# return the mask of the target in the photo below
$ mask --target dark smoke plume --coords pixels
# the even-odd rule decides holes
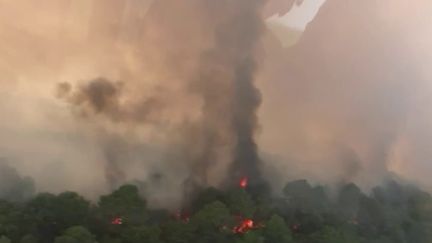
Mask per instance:
[[[83,85],[79,86],[76,90],[72,90],[71,84],[67,83],[59,83],[57,89],[57,96],[65,100],[72,105],[79,108],[78,111],[80,116],[87,117],[94,115],[102,115],[111,120],[117,122],[142,122],[147,121],[151,115],[160,105],[156,100],[151,98],[139,100],[133,103],[122,103],[121,99],[125,97],[122,88],[124,84],[120,82],[114,82],[104,78],[96,78]]]
[[[109,114],[114,117],[118,110],[119,103],[120,85],[113,83],[106,79],[102,78],[98,78],[91,81],[87,84],[81,87],[77,90],[72,93],[72,86],[68,83],[60,83],[58,86],[58,97],[66,99],[72,104],[82,108],[82,114],[87,116],[89,112],[97,114],[103,113],[105,114]]]
[[[254,85],[256,66],[257,46],[264,29],[264,23],[260,12],[263,5],[261,1],[222,1],[219,6],[223,6],[224,10],[233,9],[226,19],[217,24],[215,31],[215,46],[202,55],[196,91],[202,95],[204,101],[203,108],[203,125],[204,129],[203,134],[206,142],[201,160],[201,166],[207,166],[215,158],[211,156],[220,144],[226,143],[220,135],[218,129],[228,129],[233,143],[233,161],[228,172],[229,180],[237,181],[243,176],[248,176],[253,181],[260,181],[259,162],[260,162],[254,137],[257,126],[256,112],[261,102],[260,93]],[[203,171],[210,169],[206,167]]]
[[[148,121],[149,113],[158,106],[151,99],[143,101],[139,100],[135,103],[131,104],[129,103],[125,104],[120,101],[124,97],[123,84],[120,82],[113,82],[104,78],[97,78],[74,89],[70,83],[60,83],[57,87],[57,96],[65,101],[72,106],[74,112],[81,118],[92,120],[93,116],[102,116],[102,119],[107,119],[117,123],[138,123]],[[97,139],[101,147],[101,151],[105,164],[105,174],[108,185],[113,190],[127,181],[124,169],[131,159],[128,155],[131,153],[130,144],[126,141],[124,137],[114,134],[103,129],[98,132]]]
[[[233,181],[245,174],[259,181],[260,159],[256,152],[256,141],[265,160],[263,174],[271,182],[306,178],[320,183],[353,181],[364,189],[373,187],[391,172],[415,179],[430,189],[430,143],[432,139],[430,107],[431,93],[432,34],[429,27],[432,4],[430,0],[399,0],[361,1],[327,0],[299,38],[297,29],[294,39],[290,29],[264,31],[263,20],[272,15],[268,25],[303,1],[287,0],[268,0],[265,5],[255,0],[184,0],[180,1],[158,0],[38,0],[2,0],[0,10],[0,51],[3,60],[0,64],[0,157],[13,158],[17,169],[33,176],[42,190],[55,191],[73,189],[94,196],[107,189],[106,178],[112,187],[135,178],[152,184],[151,173],[161,173],[163,180],[150,193],[162,191],[167,195],[182,191],[181,184],[192,184],[191,189],[206,185],[219,186],[229,177]],[[59,85],[57,94],[68,106],[54,98],[51,91],[55,83],[69,81]],[[255,113],[259,105],[260,134],[256,136],[258,124]],[[273,176],[265,171],[277,171],[280,176]],[[270,36],[279,30],[278,38]]]
[[[199,184],[208,184],[208,175],[215,168],[225,163],[225,169],[230,171],[219,177],[228,177],[231,184],[245,176],[251,177],[251,183],[261,181],[259,169],[260,162],[254,137],[258,124],[256,113],[261,101],[260,93],[254,85],[257,63],[257,55],[260,39],[265,29],[265,24],[262,12],[265,2],[261,0],[217,1],[187,0],[174,13],[171,1],[155,1],[151,7],[143,24],[143,46],[170,42],[179,36],[172,36],[177,33],[188,32],[191,40],[204,40],[205,46],[196,46],[192,43],[178,44],[178,50],[167,50],[164,54],[170,63],[165,71],[181,81],[183,89],[171,95],[183,99],[190,97],[197,97],[202,105],[196,111],[201,117],[193,122],[174,124],[178,129],[183,131],[181,139],[185,149],[180,162],[189,164],[190,181],[195,181]],[[141,80],[124,80],[126,83],[116,83],[104,78],[97,78],[73,90],[70,84],[59,84],[57,93],[77,110],[79,114],[88,117],[102,115],[113,122],[122,124],[133,123],[135,127],[151,124],[159,125],[164,122],[163,114],[174,109],[177,99],[166,101],[170,95],[164,89],[150,97],[129,94],[127,88],[140,87]],[[116,185],[122,177],[122,166],[113,158],[118,151],[108,146],[107,151],[108,180]],[[190,12],[197,14],[197,21],[207,28],[180,23],[175,19]],[[184,60],[178,57],[195,56],[197,65],[192,68],[182,66]],[[152,53],[146,54],[144,46],[143,63],[152,58]],[[160,86],[172,86],[168,80],[160,79]],[[169,16],[170,22],[161,21],[161,16]],[[152,35],[152,27],[159,31],[157,36]],[[151,38],[161,38],[153,43]],[[183,49],[190,50],[182,54]]]

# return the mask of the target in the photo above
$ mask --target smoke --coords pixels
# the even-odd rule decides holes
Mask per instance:
[[[64,99],[69,103],[78,108],[76,115],[84,117],[87,117],[95,115],[103,115],[108,119],[117,122],[143,122],[150,121],[153,113],[162,108],[162,104],[156,100],[158,98],[148,98],[144,100],[132,101],[128,102],[121,99],[127,95],[122,93],[122,88],[123,84],[120,82],[112,82],[103,78],[96,78],[83,85],[76,90],[72,90],[71,84],[64,82],[57,85],[57,95],[60,99]]]
[[[172,66],[166,66],[168,74],[176,76],[176,80],[183,88],[180,97],[194,97],[202,102],[196,111],[200,118],[188,124],[173,124],[174,127],[183,128],[186,132],[179,137],[186,140],[191,137],[196,141],[189,141],[183,146],[184,150],[181,160],[190,160],[190,177],[198,183],[205,185],[211,183],[208,175],[215,165],[224,164],[230,167],[223,175],[233,183],[245,176],[249,176],[252,181],[261,181],[259,169],[260,162],[254,137],[258,123],[256,113],[261,101],[260,92],[255,88],[254,83],[257,65],[256,60],[258,44],[265,28],[264,21],[260,13],[264,3],[260,0],[252,1],[221,1],[216,4],[209,1],[190,1],[181,4],[188,6],[181,15],[192,10],[200,15],[200,24],[210,26],[210,30],[193,29],[188,37],[192,39],[201,39],[208,35],[212,35],[206,47],[196,53],[193,69],[186,67],[182,70],[176,70],[181,63],[176,63],[175,57],[169,58]],[[74,108],[78,108],[77,114],[83,117],[102,115],[110,120],[123,126],[137,126],[159,124],[163,121],[161,113],[171,114],[173,109],[166,100],[167,94],[170,85],[168,78],[160,78],[160,93],[153,92],[151,97],[147,97],[143,94],[135,97],[122,89],[123,85],[140,86],[144,80],[127,80],[123,83],[115,83],[101,77],[83,84],[74,91],[69,83],[58,84],[58,96],[68,102]],[[151,29],[158,29],[158,37],[163,36],[162,43],[175,37],[171,29],[160,26],[159,18],[172,8],[170,3],[158,0],[150,9],[146,23],[152,23]],[[112,145],[105,149],[107,156],[108,181],[122,181],[117,177],[122,177],[121,166],[115,157],[119,155]],[[178,13],[170,13],[169,27],[178,24]],[[180,78],[181,72],[186,72],[188,77]],[[194,47],[185,44],[185,48],[194,50]],[[225,159],[217,155],[223,151]],[[180,54],[167,52],[167,56]],[[190,28],[185,23],[180,28]],[[145,57],[151,57],[152,53],[146,53]],[[144,36],[152,33],[148,29]],[[192,144],[199,140],[202,144]],[[185,57],[191,53],[186,53],[181,57]]]
[[[125,182],[138,180],[146,186],[145,191],[158,198],[149,199],[159,205],[177,200],[187,183],[193,188],[205,185],[218,186],[234,183],[244,176],[249,176],[252,184],[267,180],[272,182],[303,178],[333,183],[354,181],[368,188],[380,183],[382,179],[395,174],[418,180],[425,186],[431,185],[427,173],[430,169],[428,145],[431,137],[430,118],[427,111],[430,104],[430,62],[432,55],[428,16],[431,4],[424,0],[408,3],[402,0],[362,1],[327,0],[295,45],[286,47],[274,37],[291,35],[276,35],[266,28],[265,18],[284,14],[302,1],[198,0],[176,1],[55,0],[27,1],[0,0],[0,107],[2,122],[0,126],[0,156],[10,158],[19,172],[33,177],[39,190],[60,191],[65,189],[80,191],[87,196],[100,194]]]
[[[22,177],[14,168],[10,166],[4,161],[0,158],[0,199],[12,201],[16,201],[20,202],[30,198],[34,195],[35,191],[34,181],[29,177]]]
[[[288,13],[295,5],[300,6],[303,2],[305,0],[284,0],[286,1],[280,0],[276,0],[272,1],[268,1],[264,12],[266,17],[270,17],[274,15],[281,16],[282,16]]]
[[[236,182],[243,176],[248,176],[253,181],[260,181],[259,162],[260,162],[254,137],[257,126],[256,112],[261,102],[260,92],[255,88],[254,83],[256,68],[256,49],[265,26],[260,13],[263,3],[259,1],[239,1],[234,3],[228,2],[219,3],[223,6],[222,12],[226,12],[229,8],[235,10],[227,18],[215,27],[215,43],[213,48],[203,53],[201,61],[196,91],[203,95],[203,107],[204,141],[208,141],[205,146],[203,156],[200,160],[204,163],[208,163],[216,159],[207,153],[214,154],[214,150],[218,148],[218,144],[226,144],[233,141],[233,162],[227,174],[231,180]],[[222,137],[217,137],[216,132],[223,129],[229,132],[227,141]],[[220,114],[224,114],[224,118],[220,118]]]
[[[430,73],[426,64],[431,57],[431,48],[426,43],[432,36],[428,28],[426,9],[430,10],[432,5],[425,1],[418,1],[414,4],[407,4],[402,1],[353,1],[329,0],[324,3],[315,19],[309,24],[298,43],[290,48],[272,46],[275,59],[267,59],[265,72],[262,78],[261,91],[266,95],[260,116],[265,127],[261,138],[263,150],[283,157],[279,171],[284,170],[294,174],[293,169],[298,166],[296,177],[308,177],[322,181],[349,180],[357,182],[365,188],[369,188],[395,173],[406,177],[408,171],[422,164],[423,168],[428,167],[425,162],[412,158],[415,149],[408,152],[407,147],[407,131],[414,127],[428,134],[429,129],[424,126],[414,125],[413,120],[429,121],[423,110],[425,103],[418,103],[419,99],[427,103],[426,93],[430,93]],[[416,135],[408,135],[413,141],[421,138]],[[287,161],[293,161],[289,166]]]
[[[89,110],[86,112],[99,113],[105,113],[109,114],[114,113],[113,118],[116,114],[118,109],[118,102],[119,85],[112,84],[110,81],[101,78],[90,82],[87,86],[83,87],[75,93],[68,95],[71,91],[71,85],[68,83],[60,83],[58,86],[58,94],[59,98],[65,98],[77,106],[84,106],[83,110]],[[88,115],[87,113],[82,115]]]

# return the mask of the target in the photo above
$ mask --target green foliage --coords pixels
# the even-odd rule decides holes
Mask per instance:
[[[163,229],[163,233],[162,238],[164,239],[166,243],[187,243],[194,242],[195,234],[196,227],[194,225],[185,223],[183,222],[168,222]]]
[[[75,226],[66,230],[62,236],[56,238],[54,243],[95,243],[95,237],[85,228],[81,226]]]
[[[329,205],[329,200],[326,193],[325,188],[320,186],[313,187],[305,180],[299,180],[288,183],[283,190],[284,194],[291,205],[295,206],[299,210],[307,212],[320,213],[325,211]]]
[[[253,201],[251,197],[245,190],[241,189],[237,189],[229,192],[228,193],[227,203],[232,214],[250,218],[251,217],[253,216],[256,210],[255,202]]]
[[[114,238],[108,235],[104,235],[100,241],[102,243],[122,243],[122,239],[116,238]]]
[[[200,209],[206,205],[215,201],[223,201],[224,195],[224,193],[212,187],[209,188],[204,190],[198,193],[197,197],[196,198],[192,204],[192,208],[195,210],[199,210]]]
[[[34,236],[30,234],[29,235],[25,235],[25,236],[21,238],[20,243],[38,243],[38,239]]]
[[[264,243],[264,237],[258,232],[249,232],[245,234],[240,238],[236,240],[236,243]]]
[[[231,217],[230,213],[226,205],[219,201],[217,201],[207,205],[201,210],[196,213],[192,219],[192,222],[202,227],[205,226],[217,227],[223,225],[223,224],[227,224]]]
[[[345,232],[340,229],[334,228],[335,227],[326,226],[321,230],[313,234],[312,234],[310,238],[312,242],[317,243],[361,243],[363,242],[361,238],[359,236],[352,232]]]
[[[226,236],[220,228],[226,227],[230,227],[234,224],[233,219],[226,205],[219,201],[216,201],[205,206],[193,216],[190,223],[196,228],[195,236],[196,234],[195,240],[202,243],[209,242],[215,243],[218,242],[222,243],[226,241]]]
[[[286,224],[283,218],[277,215],[273,215],[270,219],[266,224],[264,230],[264,235],[267,243],[271,243],[275,242],[282,243],[289,243],[293,242],[292,236],[290,230]]]
[[[157,225],[166,222],[170,219],[170,214],[168,210],[162,209],[151,209],[146,211],[147,219],[147,223],[151,225]]]
[[[340,191],[338,196],[337,207],[338,205],[337,210],[339,211],[339,215],[342,219],[343,220],[348,220],[355,219],[360,206],[360,204],[359,206],[360,200],[363,196],[362,192],[361,191],[356,185],[351,183],[352,184],[345,185]]]
[[[37,232],[38,230],[40,240],[44,242],[53,240],[52,239],[64,230],[74,225],[79,225],[85,223],[89,213],[89,207],[90,203],[76,193],[72,192],[64,192],[57,196],[49,193],[43,193],[39,194],[28,203],[26,209],[27,213],[30,214],[32,219],[36,226]]]
[[[78,240],[73,238],[69,236],[61,236],[56,238],[54,243],[76,243],[80,242]]]
[[[137,225],[141,224],[145,222],[147,218],[146,211],[146,201],[140,197],[137,186],[132,185],[124,185],[112,193],[108,195],[101,197],[98,204],[98,210],[103,220],[108,221],[115,217],[122,217],[126,224],[133,225]]]
[[[41,193],[24,203],[0,201],[0,242],[39,243],[141,243],[188,243],[192,242],[207,243],[386,243],[432,243],[432,199],[430,195],[414,187],[401,185],[395,182],[374,189],[371,195],[364,194],[355,184],[341,186],[338,195],[333,200],[328,199],[327,189],[320,186],[314,186],[303,180],[287,183],[282,197],[276,198],[259,190],[254,192],[254,187],[224,191],[213,189],[207,189],[198,194],[187,209],[191,214],[189,219],[178,219],[166,210],[149,210],[146,206],[146,201],[139,196],[138,189],[131,185],[125,185],[108,195],[102,196],[97,204],[92,205],[76,193],[67,192],[56,195],[48,193]],[[236,234],[233,230],[246,218],[254,220],[254,226]],[[112,224],[112,220],[117,217],[123,218],[123,224]]]
[[[4,235],[9,237],[13,239],[17,239],[19,238],[22,231],[19,228],[24,227],[23,223],[21,220],[23,217],[22,212],[19,207],[18,207],[11,203],[4,201],[0,201],[0,235]]]
[[[52,194],[47,193],[43,193],[38,195],[28,203],[28,209],[38,220],[45,221],[50,221],[56,224],[60,225],[61,228],[66,228],[84,222],[87,216],[89,211],[89,207],[90,203],[76,193],[72,192],[65,192],[56,196]]]
[[[0,243],[11,243],[11,241],[8,237],[4,236],[1,236],[0,239]]]
[[[141,242],[150,243],[160,243],[162,242],[160,238],[161,233],[162,233],[161,229],[157,226],[141,226],[139,227],[133,227],[124,231],[121,238],[122,238],[122,242],[127,243],[143,243]]]
[[[58,195],[56,199],[56,204],[53,210],[57,212],[60,216],[57,220],[60,224],[66,226],[77,225],[83,223],[87,217],[89,210],[90,203],[76,193],[74,192],[65,192]]]

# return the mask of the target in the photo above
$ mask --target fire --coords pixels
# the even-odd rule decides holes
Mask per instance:
[[[251,219],[243,219],[238,226],[234,227],[233,229],[233,233],[238,234],[243,234],[248,232],[248,231],[264,227],[265,226],[261,224],[257,224]]]
[[[243,179],[242,177],[239,183],[239,186],[244,189],[245,188],[248,186],[248,179],[247,177],[243,177]]]
[[[111,222],[111,224],[116,225],[122,225],[123,223],[123,219],[121,217],[118,217],[114,218]]]
[[[294,232],[298,232],[300,229],[300,224],[293,224],[295,225],[291,225],[293,226],[291,227]]]
[[[179,221],[184,221],[182,222],[188,223],[190,221],[190,217],[188,213],[183,212],[179,210],[180,211],[178,211],[174,214],[174,218]]]
[[[233,232],[239,234],[243,234],[249,231],[254,228],[254,221],[250,219],[244,219],[239,225],[233,228]]]

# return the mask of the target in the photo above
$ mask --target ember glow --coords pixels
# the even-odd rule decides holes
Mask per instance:
[[[251,230],[259,228],[259,225],[256,225],[254,221],[251,219],[243,219],[240,224],[237,226],[233,228],[233,233],[238,234],[242,234],[246,233]]]
[[[0,242],[30,242],[59,243],[67,241],[111,243],[155,242],[173,243],[190,242],[333,243],[374,242],[432,243],[432,125],[432,27],[432,0],[379,0],[374,1],[310,0],[0,0]]]
[[[114,218],[111,222],[112,225],[122,225],[123,223],[123,219],[121,217],[118,217]]]
[[[244,189],[248,186],[248,179],[247,177],[243,177],[243,179],[242,177],[239,183],[239,186]]]
[[[295,225],[291,225],[293,226],[291,227],[294,232],[298,232],[300,229],[300,224],[293,224]]]
[[[180,211],[178,211],[174,214],[174,218],[179,221],[183,221],[184,223],[188,223],[190,221],[190,217],[189,213],[185,212],[178,210]]]

